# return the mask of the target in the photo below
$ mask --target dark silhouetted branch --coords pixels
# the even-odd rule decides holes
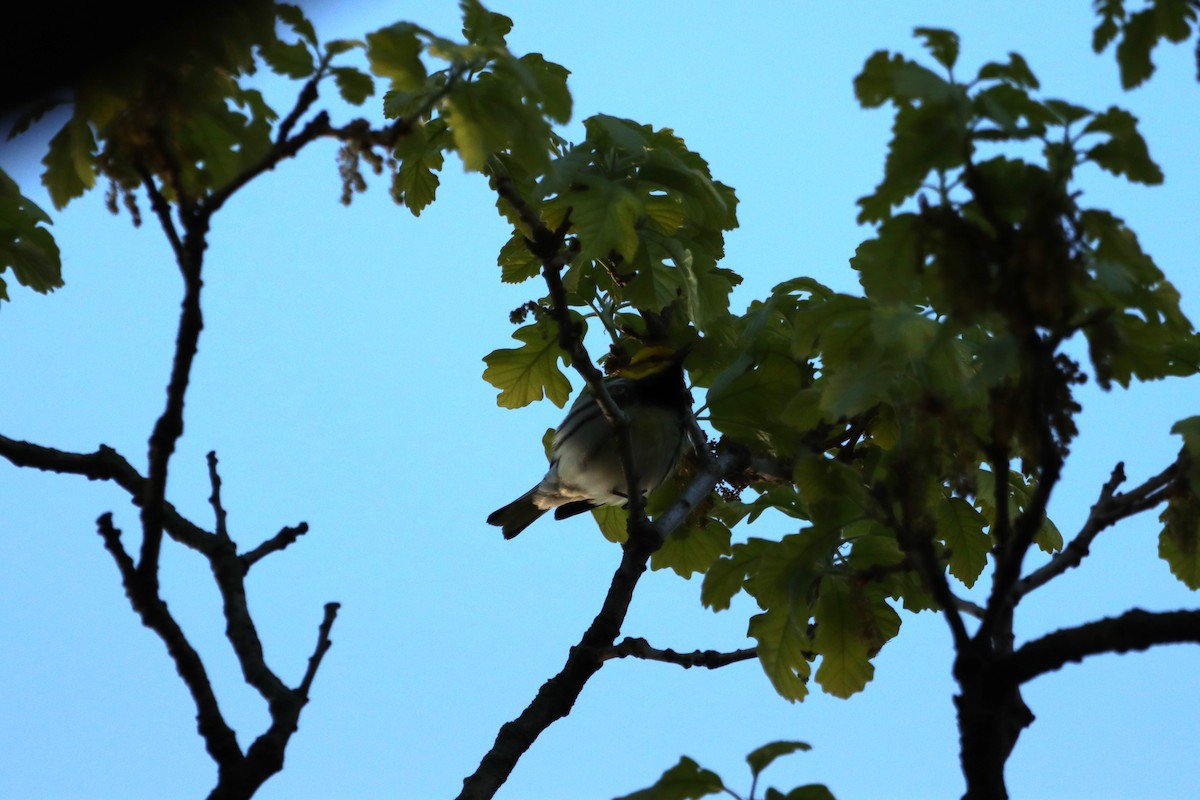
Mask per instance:
[[[297,525],[284,527],[276,534],[253,549],[239,556],[246,570],[266,556],[283,550],[292,544],[301,536],[310,531],[307,522],[302,522]]]
[[[121,542],[121,532],[113,524],[111,513],[105,513],[97,521],[98,529],[106,547],[116,562],[128,599],[145,626],[149,628],[164,642],[180,676],[189,690],[197,710],[197,727],[209,754],[218,765],[239,762],[243,757],[234,732],[225,722],[202,661],[169,611],[166,604],[159,595],[157,581],[146,581]]]
[[[1139,609],[1133,609],[1117,617],[1107,618],[1051,633],[1022,646],[1006,661],[998,665],[998,673],[1006,680],[1020,684],[1088,657],[1101,654],[1141,651],[1157,645],[1188,643],[1200,644],[1200,610],[1183,610],[1167,612],[1150,612]]]
[[[508,778],[520,758],[545,729],[568,714],[588,681],[603,665],[606,653],[611,649],[627,614],[634,590],[654,549],[646,543],[659,543],[686,519],[686,514],[672,514],[673,508],[652,524],[653,536],[630,538],[622,552],[622,557],[599,612],[576,646],[571,649],[563,668],[540,688],[533,700],[519,716],[501,727],[495,742],[474,773],[465,779],[459,800],[489,800]],[[684,493],[688,496],[707,496],[725,476],[744,467],[743,455],[727,450],[716,457],[711,469],[703,469],[692,478]]]
[[[682,653],[669,649],[660,649],[652,647],[644,638],[626,638],[600,655],[603,660],[631,657],[679,665],[685,668],[700,667],[714,669],[757,658],[757,649],[753,647],[729,652],[722,652],[711,650]]]
[[[1016,589],[1018,598],[1025,595],[1080,564],[1089,553],[1092,543],[1101,532],[1120,521],[1153,508],[1165,500],[1172,484],[1181,473],[1182,456],[1161,472],[1129,492],[1117,493],[1116,489],[1126,480],[1123,463],[1118,463],[1109,480],[1102,488],[1098,499],[1081,529],[1064,549],[1052,557],[1050,561],[1021,580]]]
[[[140,505],[145,495],[145,479],[124,457],[108,446],[102,444],[96,452],[88,454],[72,453],[13,439],[0,435],[0,454],[16,466],[33,468],[56,473],[81,475],[91,480],[111,481],[129,493],[134,505]],[[169,502],[164,502],[162,511],[164,527],[172,538],[194,550],[207,554],[216,546],[215,536],[186,519]]]

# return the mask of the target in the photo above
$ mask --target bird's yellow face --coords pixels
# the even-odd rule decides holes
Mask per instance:
[[[633,355],[629,364],[618,370],[616,374],[620,377],[632,380],[638,380],[652,376],[678,363],[683,359],[684,353],[665,346],[654,345],[644,348]]]

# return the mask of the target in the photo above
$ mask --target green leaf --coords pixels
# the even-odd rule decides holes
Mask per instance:
[[[793,472],[793,480],[800,498],[809,512],[814,523],[840,527],[866,516],[872,502],[859,474],[853,467],[820,455],[811,455],[797,460]]]
[[[708,519],[703,526],[681,526],[671,533],[665,540],[661,548],[652,555],[650,565],[652,570],[670,568],[683,579],[690,579],[693,574],[706,572],[715,561],[730,550],[731,530],[718,520]]]
[[[969,588],[973,586],[985,567],[992,543],[989,535],[984,533],[985,519],[970,503],[959,497],[951,497],[937,505],[937,521],[939,535],[950,551],[949,571]]]
[[[366,99],[374,94],[375,89],[373,77],[353,67],[333,67],[331,71],[339,92],[343,99],[354,105],[362,105]]]
[[[1020,140],[1044,135],[1048,125],[1059,122],[1057,115],[1045,105],[1033,99],[1025,88],[1006,83],[997,83],[976,94],[973,101],[978,116],[995,121],[1004,136],[989,132],[993,139],[1007,136]],[[976,130],[974,135],[978,138],[983,137],[983,131]]]
[[[86,120],[77,115],[66,122],[50,141],[48,151],[42,162],[46,168],[42,176],[42,181],[47,190],[56,209],[62,209],[71,200],[80,196],[95,185],[96,175],[94,164],[96,145],[92,132]]]
[[[719,776],[709,770],[701,768],[693,759],[683,756],[678,764],[666,771],[658,781],[649,788],[620,797],[615,800],[695,800],[704,796],[724,791],[724,786]]]
[[[1190,456],[1200,463],[1200,416],[1191,416],[1175,422],[1169,432],[1183,437],[1184,445]]]
[[[307,18],[300,7],[292,4],[278,3],[274,8],[279,19],[290,27],[314,48],[319,44],[312,24]]]
[[[838,697],[846,698],[862,690],[873,676],[874,668],[869,659],[870,643],[863,637],[860,611],[847,579],[831,576],[822,580],[818,598],[813,608],[815,626],[814,647],[822,657],[815,678],[825,691]]]
[[[959,54],[959,36],[951,30],[923,27],[919,27],[914,30],[914,35],[922,39],[924,44],[936,61],[948,70],[952,70]]]
[[[63,286],[59,248],[49,230],[42,226],[51,224],[51,219],[42,209],[21,193],[17,184],[4,171],[0,169],[0,273],[8,268],[12,269],[18,283],[42,294]],[[1,300],[8,300],[7,289],[0,287]]]
[[[608,541],[619,544],[624,543],[628,538],[628,513],[625,508],[617,506],[602,506],[592,509],[591,513],[602,534]]]
[[[769,353],[743,373],[710,388],[708,398],[711,424],[719,431],[741,441],[762,446],[772,453],[783,455],[794,453],[797,443],[795,431],[779,418],[779,411],[798,393],[811,383],[811,374],[790,358]]]
[[[436,173],[442,166],[442,154],[434,152],[425,159],[402,162],[393,179],[391,192],[394,199],[409,209],[415,217],[435,199],[440,181]]]
[[[564,407],[572,386],[558,365],[559,360],[567,364],[568,354],[559,347],[557,335],[551,332],[551,326],[534,324],[517,329],[512,337],[523,343],[519,348],[497,349],[483,359],[487,365],[483,378],[500,390],[497,400],[498,405],[507,408],[519,408],[546,397],[559,407]]]
[[[1093,114],[1090,109],[1059,99],[1049,99],[1044,101],[1044,105],[1055,113],[1061,122],[1068,124],[1078,121]]]
[[[1124,0],[1096,0],[1095,4],[1097,13],[1101,16],[1101,21],[1094,31],[1092,45],[1095,53],[1101,53],[1115,38],[1119,30],[1119,24],[1124,18]]]
[[[639,246],[636,222],[642,211],[641,201],[634,193],[620,184],[598,176],[589,175],[581,177],[578,190],[571,192],[569,202],[572,208],[571,220],[580,242],[579,259],[605,259],[615,252],[626,260],[632,260]]]
[[[1155,70],[1151,54],[1158,41],[1153,10],[1148,8],[1132,14],[1122,27],[1122,36],[1116,50],[1116,57],[1119,65],[1122,85],[1125,89],[1135,88],[1147,80]]]
[[[990,62],[981,67],[978,74],[980,80],[990,79],[1004,81],[1025,89],[1038,89],[1041,85],[1023,57],[1015,52],[1009,52],[1009,62],[1005,63]]]
[[[1166,507],[1159,517],[1164,526],[1159,538],[1158,556],[1166,561],[1172,574],[1192,590],[1200,589],[1200,500],[1193,491],[1174,493],[1169,499]]]
[[[519,59],[520,63],[532,76],[536,82],[542,105],[547,115],[557,122],[565,124],[571,119],[573,102],[567,84],[569,70],[559,64],[548,61],[539,53],[529,53]]]
[[[1094,146],[1085,154],[1087,158],[1114,175],[1124,176],[1131,181],[1148,185],[1161,184],[1164,178],[1161,169],[1151,158],[1145,141],[1137,129],[1137,118],[1130,112],[1111,106],[1108,110],[1095,116],[1084,129],[1085,133],[1108,133],[1109,139]]]
[[[886,220],[879,228],[875,237],[860,244],[850,261],[851,267],[859,272],[859,279],[867,296],[881,304],[904,303],[910,304],[916,301],[920,291],[918,271],[922,266],[922,249],[917,225],[918,219],[914,214],[901,214]]]
[[[339,55],[353,49],[360,48],[365,50],[366,46],[365,42],[359,40],[343,39],[329,41],[325,46],[325,52],[329,55]]]
[[[891,54],[886,51],[877,51],[867,60],[862,71],[854,80],[855,93],[861,105],[866,108],[877,107],[890,100],[899,107],[909,105],[915,100],[926,102],[944,102],[956,91],[950,83],[932,71],[897,54]]]
[[[682,201],[679,195],[675,193],[664,193],[660,195],[651,195],[643,198],[643,212],[651,229],[665,236],[669,236],[679,230],[684,224],[686,217]]]
[[[763,770],[779,757],[797,752],[806,752],[811,750],[811,746],[805,742],[797,741],[776,741],[755,749],[746,758],[753,776],[757,777]]]
[[[424,87],[427,77],[427,71],[420,58],[422,44],[418,36],[419,28],[409,23],[398,23],[367,35],[367,55],[371,70],[377,75],[391,79],[394,87],[404,91],[418,91]]]
[[[531,252],[524,236],[516,231],[501,249],[497,261],[501,269],[501,278],[503,283],[519,283],[540,274],[542,266],[540,259]]]
[[[636,309],[659,312],[677,300],[681,293],[681,276],[679,271],[672,269],[657,258],[652,258],[647,248],[639,248],[634,260],[631,265],[636,271],[634,277],[621,290],[621,296]]]
[[[463,15],[463,24],[462,33],[471,44],[494,48],[501,48],[505,46],[505,38],[512,28],[513,21],[505,15],[489,11],[477,0],[460,0],[459,4]]]
[[[747,634],[756,640],[759,661],[775,689],[783,698],[793,702],[803,700],[808,691],[807,686],[810,670],[806,655],[811,645],[805,632],[808,620],[795,617],[790,607],[773,607],[764,612],[751,617]]]
[[[751,538],[747,542],[734,545],[729,554],[717,559],[708,569],[701,587],[701,603],[715,612],[728,609],[734,596],[743,590],[747,574],[754,570],[759,560],[772,547],[773,543],[757,538]]]
[[[859,223],[879,222],[887,218],[893,206],[897,206],[916,192],[931,171],[944,171],[960,166],[967,151],[971,105],[962,87],[950,84],[929,71],[903,61],[893,72],[888,93],[898,104],[893,127],[893,135],[885,162],[884,179],[872,194],[859,199],[860,210]],[[910,103],[912,99],[920,99],[920,105]]]
[[[787,793],[784,800],[835,800],[835,797],[829,789],[823,784],[807,784],[793,789]]]
[[[315,70],[315,61],[312,53],[307,44],[302,41],[288,43],[278,39],[261,43],[259,50],[264,60],[275,73],[294,79],[302,79],[312,75]]]

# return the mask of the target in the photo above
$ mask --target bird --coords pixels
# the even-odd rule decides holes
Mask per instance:
[[[584,388],[555,432],[550,454],[550,467],[540,482],[521,496],[487,516],[487,523],[501,527],[505,539],[512,539],[552,508],[556,519],[565,519],[601,506],[623,506],[628,500],[624,471],[619,455],[619,440],[591,392]],[[648,345],[634,354],[627,365],[603,380],[608,393],[628,418],[634,464],[643,497],[673,476],[688,445],[687,426],[691,408],[691,396],[685,384],[682,364],[688,350],[661,345]]]

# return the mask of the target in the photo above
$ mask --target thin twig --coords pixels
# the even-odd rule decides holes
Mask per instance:
[[[140,505],[145,493],[146,480],[124,457],[108,446],[102,444],[95,453],[84,454],[62,451],[0,435],[0,455],[18,467],[28,467],[61,474],[77,474],[92,480],[112,481],[126,491],[135,505]],[[168,502],[163,503],[163,525],[173,539],[201,553],[208,554],[217,545],[215,536],[185,518]]]
[[[266,556],[283,550],[292,544],[301,536],[310,531],[307,522],[302,522],[295,526],[285,526],[279,532],[256,547],[240,556],[242,562],[246,570]]]
[[[98,530],[106,547],[116,562],[128,599],[145,626],[154,631],[166,646],[180,676],[189,690],[197,711],[197,728],[210,755],[219,766],[239,764],[243,757],[234,732],[225,722],[202,661],[158,594],[157,582],[146,581],[121,542],[121,532],[113,524],[111,513],[105,513],[97,520]]]
[[[629,657],[675,664],[685,668],[700,667],[714,669],[757,658],[757,649],[753,647],[727,652],[709,650],[680,653],[671,649],[660,649],[652,647],[645,638],[628,638],[601,653],[600,658],[606,660]]]
[[[1101,489],[1098,499],[1091,509],[1088,517],[1081,529],[1065,548],[1054,556],[1045,564],[1022,579],[1013,592],[1018,599],[1080,564],[1089,553],[1091,545],[1100,533],[1119,522],[1156,506],[1165,500],[1174,481],[1181,472],[1183,454],[1179,458],[1161,472],[1129,492],[1116,494],[1116,489],[1126,480],[1122,463],[1118,463],[1109,479]]]
[[[227,513],[222,504],[220,491],[221,487],[221,480],[217,471],[218,461],[215,451],[210,451],[207,455],[207,461],[211,488],[210,503],[214,511],[216,535],[223,540],[230,541],[227,525]]]
[[[330,637],[332,627],[341,605],[335,601],[325,604],[323,620],[318,629],[318,640],[313,653],[309,658],[308,666],[300,684],[295,690],[295,694],[306,704],[317,671],[325,655],[332,645],[332,641]]]

